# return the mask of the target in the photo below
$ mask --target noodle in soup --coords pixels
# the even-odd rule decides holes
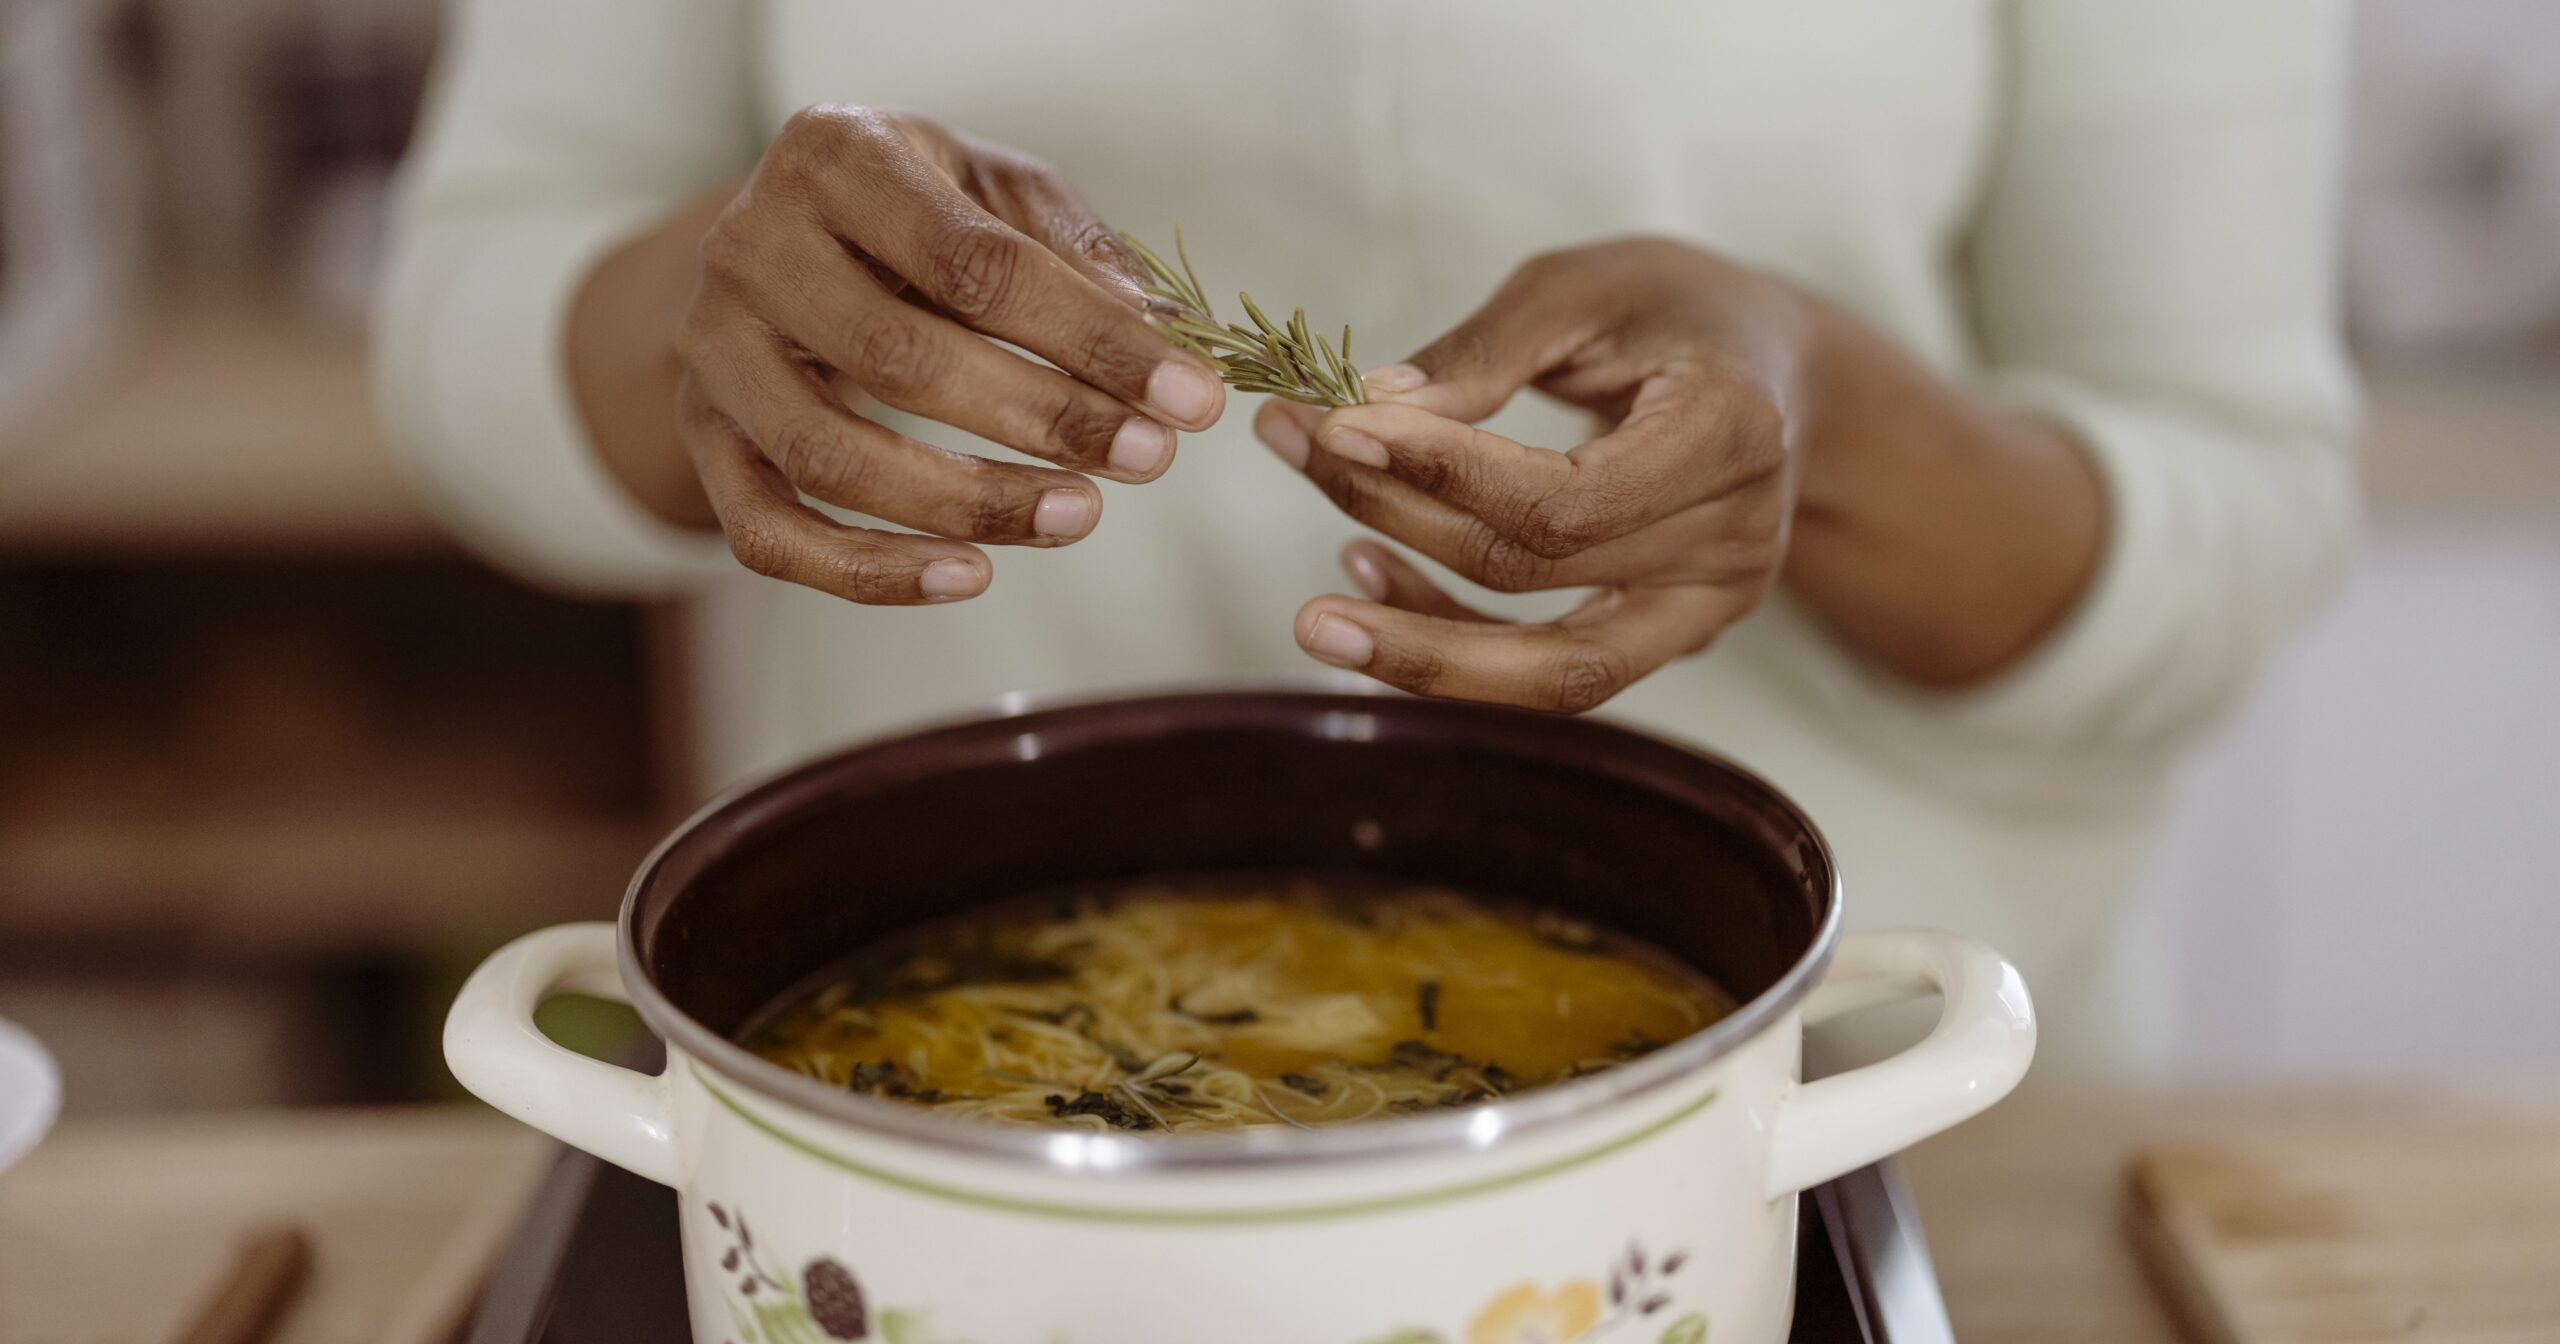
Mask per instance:
[[[1481,1102],[1610,1068],[1705,1027],[1733,1006],[1707,979],[1654,951],[1551,913],[1497,908],[1442,889],[1401,887],[1346,893],[1339,884],[1266,880],[1150,884],[1011,907],[879,945],[790,1003],[747,1037],[762,1057],[831,1084],[968,1118],[1119,1130],[1190,1131],[1264,1124],[1320,1126]]]

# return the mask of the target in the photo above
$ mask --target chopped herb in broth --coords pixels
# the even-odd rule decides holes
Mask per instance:
[[[1189,1131],[1257,1124],[1324,1125],[1475,1103],[1612,1067],[1694,1032],[1729,1011],[1729,1001],[1696,973],[1577,921],[1549,913],[1502,911],[1441,890],[1413,888],[1353,894],[1316,884],[1167,884],[1035,904],[873,948],[840,976],[784,1009],[750,1039],[762,1056],[834,1085],[966,1117],[1129,1131]]]

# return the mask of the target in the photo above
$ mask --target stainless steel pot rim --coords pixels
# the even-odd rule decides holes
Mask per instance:
[[[635,935],[638,901],[667,856],[694,831],[746,799],[815,765],[801,761],[735,785],[703,805],[651,850],[626,890],[617,925],[618,972],[631,1002],[645,1023],[674,1049],[732,1085],[811,1116],[896,1140],[1046,1171],[1127,1175],[1148,1172],[1251,1169],[1487,1149],[1656,1093],[1695,1076],[1791,1013],[1827,971],[1840,933],[1842,882],[1830,846],[1810,817],[1763,777],[1712,751],[1665,738],[1611,717],[1586,715],[1585,719],[1711,762],[1762,792],[1801,826],[1825,861],[1831,879],[1825,910],[1808,948],[1775,984],[1708,1028],[1614,1069],[1476,1106],[1314,1129],[1262,1126],[1192,1135],[1098,1133],[1018,1127],[938,1116],[925,1109],[834,1088],[767,1062],[691,1018],[662,994],[640,964]],[[1115,701],[1239,695],[1405,695],[1372,681],[1329,677],[1223,681],[1054,693],[1010,692],[977,710],[933,717],[828,752],[825,760],[898,738],[976,723]]]

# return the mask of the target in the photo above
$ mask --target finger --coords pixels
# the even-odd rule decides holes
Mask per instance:
[[[1256,412],[1253,427],[1256,437],[1285,463],[1295,470],[1304,471],[1308,466],[1312,444],[1312,433],[1321,420],[1321,413],[1315,408],[1273,397],[1266,399]]]
[[[708,496],[734,555],[749,570],[869,605],[912,605],[963,600],[985,590],[991,572],[985,554],[963,543],[842,525],[797,499],[787,479],[737,429],[698,398],[691,398],[684,422],[687,442]]]
[[[1363,540],[1347,544],[1340,555],[1342,566],[1372,601],[1419,614],[1452,620],[1487,622],[1498,618],[1476,610],[1455,599],[1407,561],[1375,542]]]
[[[1338,509],[1362,525],[1403,543],[1487,589],[1512,593],[1623,582],[1636,575],[1653,582],[1704,581],[1747,570],[1766,551],[1762,543],[1776,527],[1765,515],[1785,501],[1777,491],[1750,492],[1709,501],[1651,527],[1558,558],[1541,555],[1501,529],[1383,471],[1355,464],[1325,451],[1307,457],[1303,472]],[[1294,417],[1286,411],[1257,417],[1257,430],[1285,441]],[[1274,448],[1287,461],[1288,450]]]
[[[1574,492],[1581,472],[1569,454],[1532,446],[1412,406],[1374,403],[1325,414],[1316,425],[1312,443],[1334,457],[1383,472],[1440,501],[1479,518],[1519,539],[1544,501]]]
[[[1617,323],[1622,305],[1610,277],[1573,252],[1547,254],[1525,263],[1473,314],[1402,363],[1367,372],[1363,380],[1373,396],[1413,406],[1470,423],[1493,415],[1518,391],[1565,362]]]
[[[1483,623],[1444,619],[1335,596],[1316,598],[1301,609],[1294,628],[1301,647],[1322,661],[1355,670],[1417,694],[1490,702],[1563,713],[1578,713],[1597,706],[1675,657],[1703,647],[1749,605],[1719,589],[1697,586],[1606,590],[1560,621],[1540,624]]]
[[[1002,348],[947,318],[898,299],[831,240],[806,234],[773,243],[764,264],[722,277],[750,309],[873,398],[892,407],[965,430],[1018,451],[1075,469],[1130,482],[1150,481],[1169,469],[1177,443],[1172,430],[1100,390]]]
[[[1566,454],[1537,448],[1414,407],[1384,404],[1343,408],[1325,415],[1312,440],[1330,455],[1377,469],[1478,519],[1531,554],[1552,560],[1568,558],[1637,532],[1699,505],[1746,490],[1783,469],[1787,460],[1782,417],[1765,390],[1717,370],[1683,367],[1645,380],[1623,424]]]
[[[705,401],[728,417],[800,493],[938,536],[993,544],[1064,545],[1089,534],[1100,515],[1101,497],[1091,482],[1070,472],[998,462],[923,444],[859,416],[825,393],[815,375],[789,358],[778,338],[740,325],[716,352],[698,346],[689,367]]]
[[[1205,363],[1180,350],[1145,321],[1139,310],[1113,296],[1049,249],[979,206],[906,141],[891,118],[868,109],[822,108],[797,113],[776,143],[792,191],[813,207],[831,232],[907,280],[939,309],[964,325],[1029,350],[1078,379],[1181,428],[1200,429],[1214,423],[1223,407],[1224,387]]]

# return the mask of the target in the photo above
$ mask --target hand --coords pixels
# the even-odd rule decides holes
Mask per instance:
[[[1481,310],[1402,365],[1369,374],[1372,403],[1328,412],[1273,400],[1257,415],[1256,432],[1352,517],[1498,592],[1594,586],[1598,591],[1556,622],[1504,622],[1463,605],[1386,548],[1363,541],[1346,548],[1343,563],[1371,600],[1319,596],[1298,612],[1295,636],[1310,655],[1418,693],[1576,713],[1597,706],[1673,658],[1702,649],[1767,593],[1785,556],[1798,476],[1797,389],[1816,323],[1806,301],[1783,284],[1677,242],[1635,239],[1540,256],[1518,269]],[[1569,452],[1532,447],[1472,427],[1527,385],[1595,413],[1606,432]]]
[[[987,587],[991,561],[974,543],[1061,546],[1087,535],[1101,514],[1101,494],[1085,473],[1137,483],[1167,470],[1178,429],[1202,430],[1219,418],[1225,391],[1211,369],[1152,330],[1143,318],[1142,269],[1067,183],[1041,162],[914,117],[860,108],[818,107],[794,115],[699,245],[699,281],[678,342],[680,434],[705,496],[738,559],[750,569],[868,604],[907,604],[965,599]],[[861,396],[959,428],[1066,469],[1002,463],[920,444],[857,414],[845,398]],[[803,494],[917,530],[922,536],[842,525],[800,501]],[[1049,363],[1023,358],[985,338],[1013,343]]]

